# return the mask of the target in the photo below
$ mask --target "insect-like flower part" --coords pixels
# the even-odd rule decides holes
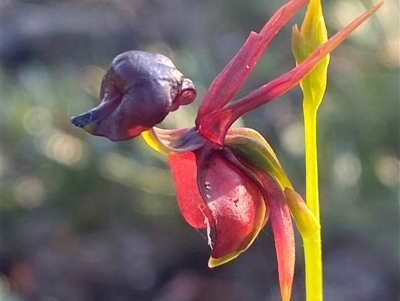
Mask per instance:
[[[230,102],[246,79],[271,40],[301,6],[305,4],[307,0],[291,0],[280,8],[265,25],[259,33],[252,32],[241,49],[212,83],[199,108],[194,128],[165,130],[154,127],[171,111],[176,110],[179,106],[191,103],[197,97],[193,83],[179,72],[168,58],[160,55],[134,51],[125,53],[115,58],[102,83],[100,96],[101,102],[98,107],[71,119],[74,124],[95,135],[104,136],[112,140],[126,140],[141,134],[152,148],[167,154],[174,178],[180,210],[188,223],[193,227],[207,229],[209,245],[212,249],[209,267],[220,265],[236,257],[248,248],[270,217],[274,234],[281,290],[283,301],[290,298],[294,270],[295,250],[292,215],[303,237],[319,229],[319,224],[300,196],[294,190],[274,152],[264,138],[254,130],[243,128],[231,128],[232,124],[244,114],[283,94],[296,85],[328,54],[380,6],[375,7],[346,27],[325,43],[319,46],[290,71],[234,102]]]
[[[135,137],[159,123],[167,116],[169,112],[177,110],[180,105],[188,105],[196,99],[196,89],[192,81],[184,77],[182,73],[176,68],[170,59],[160,54],[156,54],[139,51],[129,51],[119,55],[113,60],[102,81],[100,95],[101,102],[97,107],[87,112],[72,118],[72,123],[82,128],[93,135],[104,136],[114,141],[127,140]]]

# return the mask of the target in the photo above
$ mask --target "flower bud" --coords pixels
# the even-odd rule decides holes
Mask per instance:
[[[303,23],[300,29],[295,25],[292,32],[292,50],[296,60],[296,63],[299,64],[305,60],[316,48],[328,41],[326,26],[322,12],[321,2],[317,0],[310,0]],[[318,108],[324,95],[326,87],[327,75],[327,70],[329,63],[329,53],[316,66],[307,76],[300,81],[300,85],[303,91],[305,102],[310,103],[314,108]]]

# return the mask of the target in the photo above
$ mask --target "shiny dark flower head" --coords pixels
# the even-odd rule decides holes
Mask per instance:
[[[93,135],[104,136],[114,141],[130,139],[139,135],[144,131],[163,121],[169,112],[177,110],[180,105],[185,105],[194,101],[196,97],[196,88],[190,79],[185,78],[181,72],[177,69],[170,59],[162,55],[138,51],[130,51],[118,55],[113,61],[103,78],[101,86],[100,97],[101,101],[98,107],[71,119],[72,123],[77,126],[81,127]]]

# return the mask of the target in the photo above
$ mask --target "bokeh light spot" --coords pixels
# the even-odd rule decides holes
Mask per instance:
[[[37,178],[32,176],[24,177],[17,181],[15,185],[15,193],[20,204],[24,207],[28,209],[34,208],[39,206],[43,203],[46,193],[43,183]]]
[[[342,28],[346,26],[351,23],[354,19],[361,15],[366,10],[362,3],[358,1],[337,1],[334,5],[333,15],[336,28]],[[373,32],[372,23],[367,21],[358,27],[356,31],[353,32],[351,38],[354,38],[361,42],[366,44],[373,45],[377,42],[377,36],[369,33]]]
[[[79,139],[64,132],[57,130],[55,130],[42,141],[41,147],[45,155],[50,158],[62,164],[70,166],[79,167],[83,167],[87,161],[87,152],[86,147],[83,142]]]
[[[24,114],[23,119],[23,124],[24,128],[29,134],[34,135],[39,135],[44,134],[50,130],[51,130],[51,126],[53,119],[51,113],[47,109],[40,107],[32,107]]]
[[[335,159],[333,168],[335,181],[339,186],[344,187],[350,187],[355,186],[358,182],[360,178],[362,169],[360,161],[358,157],[354,153],[350,152],[344,152]]]
[[[392,187],[397,187],[400,183],[400,160],[394,156],[390,155],[383,155],[379,157],[375,165],[375,171],[377,176],[381,183],[387,186]]]
[[[101,160],[99,168],[102,176],[110,180],[127,186],[138,187],[144,191],[154,194],[172,195],[174,194],[172,178],[169,171],[153,167],[144,166],[138,163],[133,160],[116,153],[110,153]]]
[[[294,156],[299,157],[303,156],[304,154],[304,129],[302,123],[298,122],[295,122],[290,124],[284,128],[281,134],[281,143],[283,148],[289,153]]]

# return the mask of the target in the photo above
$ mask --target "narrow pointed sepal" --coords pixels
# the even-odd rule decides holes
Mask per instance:
[[[296,85],[307,75],[332,51],[367,19],[383,5],[384,1],[382,1],[360,16],[333,36],[325,43],[316,48],[306,59],[297,66],[285,74],[255,90],[242,98],[220,109],[210,113],[202,118],[200,123],[197,121],[196,125],[212,130],[201,132],[212,141],[223,146],[226,134],[233,123],[239,118],[248,112],[276,98],[285,93]],[[202,126],[207,124],[207,127]]]
[[[256,174],[265,188],[263,192],[264,197],[267,201],[270,211],[270,216],[272,224],[278,265],[279,280],[282,298],[283,301],[289,301],[291,296],[292,286],[294,274],[295,260],[295,245],[294,234],[290,211],[282,191],[279,186],[273,178],[273,177],[261,171],[256,170]]]
[[[291,0],[280,8],[265,25],[259,33],[251,32],[245,43],[236,55],[214,80],[205,96],[203,101],[199,108],[196,120],[196,125],[204,136],[215,143],[222,145],[220,137],[214,135],[213,129],[208,127],[208,122],[202,121],[210,113],[222,108],[231,101],[234,96],[239,90],[249,75],[261,56],[264,50],[272,39],[277,33],[287,22],[308,0]],[[220,115],[218,119],[222,120],[225,116]]]

